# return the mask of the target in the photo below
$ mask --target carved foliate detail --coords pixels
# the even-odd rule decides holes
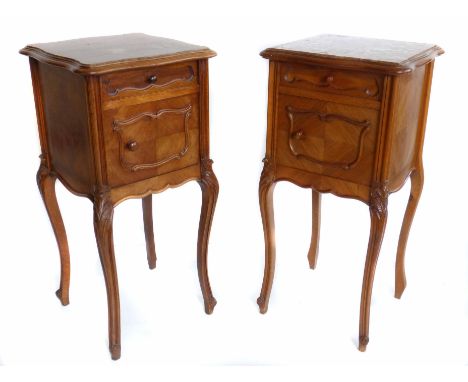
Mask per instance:
[[[212,167],[213,162],[214,161],[209,158],[202,158],[200,162],[201,174],[202,178],[207,177],[213,176],[214,174]]]
[[[378,219],[380,219],[387,214],[388,194],[389,196],[388,185],[388,180],[383,182],[375,182],[372,186],[370,192],[370,197],[369,206],[372,212],[373,212],[377,215]]]
[[[43,193],[44,191],[43,190],[44,186],[43,185],[45,180],[49,177],[56,178],[56,177],[55,173],[48,168],[46,162],[45,157],[42,153],[39,157],[41,161],[40,160],[40,165],[36,175],[36,181],[42,197],[44,197]]]
[[[200,163],[201,177],[200,184],[202,188],[208,188],[217,195],[219,188],[219,184],[217,179],[213,171],[212,167],[213,161],[209,158],[202,158]]]
[[[40,189],[41,189],[41,186],[44,179],[49,176],[50,172],[49,168],[46,165],[46,163],[44,158],[41,154],[40,158],[41,160],[40,164],[36,177],[37,183]]]
[[[112,226],[113,214],[113,206],[108,188],[102,188],[95,193],[94,198],[94,219],[95,229],[102,235],[110,230]]]
[[[260,179],[260,188],[261,188],[273,182],[274,180],[274,166],[272,160],[269,158],[265,157],[263,160],[264,165],[263,168]]]

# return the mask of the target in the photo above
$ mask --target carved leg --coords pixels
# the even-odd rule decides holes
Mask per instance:
[[[308,256],[309,265],[311,269],[315,269],[317,261],[318,255],[319,244],[320,230],[321,202],[321,194],[315,190],[312,190],[312,233],[310,246]]]
[[[370,309],[373,282],[376,266],[385,229],[387,218],[387,208],[388,192],[385,183],[374,186],[371,191],[370,208],[371,224],[369,241],[363,280],[361,299],[360,315],[359,348],[360,351],[365,351],[369,340],[369,331]]]
[[[142,199],[142,207],[143,211],[144,227],[146,242],[147,256],[148,264],[150,269],[154,269],[156,266],[156,256],[155,247],[153,226],[152,201],[152,195],[150,194]]]
[[[96,239],[107,290],[108,311],[109,347],[113,361],[119,359],[121,352],[120,329],[120,309],[118,283],[116,267],[114,255],[112,226],[113,222],[113,206],[107,194],[105,193],[100,193],[95,196],[94,205],[94,226]]]
[[[197,263],[199,280],[204,301],[205,309],[206,314],[211,314],[217,302],[213,296],[208,276],[207,261],[207,256],[209,237],[215,208],[219,189],[218,181],[212,169],[212,160],[208,159],[202,159],[201,164],[201,179],[199,182],[202,192],[202,203],[199,226],[197,252]]]
[[[422,191],[424,180],[423,168],[421,164],[420,168],[414,170],[411,174],[411,190],[409,198],[400,233],[397,251],[395,275],[395,297],[400,298],[406,287],[406,281],[404,260],[406,247],[410,229]]]
[[[276,184],[274,180],[273,166],[271,164],[268,159],[264,159],[264,165],[259,184],[259,201],[263,225],[265,246],[265,260],[264,275],[261,292],[259,297],[257,300],[261,313],[264,314],[267,312],[270,295],[274,276],[276,252],[275,247],[275,228],[274,221],[273,198],[273,192]]]
[[[66,232],[58,204],[55,191],[56,176],[52,173],[49,170],[42,161],[37,173],[37,183],[43,200],[53,229],[58,246],[61,264],[61,271],[60,286],[56,293],[57,296],[64,306],[69,304],[70,265],[70,260],[68,244]]]

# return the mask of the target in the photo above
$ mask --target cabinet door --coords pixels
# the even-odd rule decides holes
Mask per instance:
[[[377,110],[351,106],[325,101],[285,95],[279,95],[276,125],[277,136],[276,141],[277,164],[282,165],[336,178],[363,185],[369,185],[371,181],[376,144],[379,115]]]
[[[198,98],[196,94],[125,107],[113,110],[105,111],[103,119],[103,125],[108,179],[110,186],[117,186],[134,182],[181,169],[199,163],[199,119]]]

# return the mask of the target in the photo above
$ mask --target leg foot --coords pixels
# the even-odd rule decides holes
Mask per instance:
[[[369,342],[369,337],[365,336],[360,336],[359,339],[359,348],[358,346],[359,351],[364,352],[366,351],[366,348]]]
[[[120,359],[121,355],[121,345],[119,344],[112,344],[114,345],[110,345],[109,348],[111,355],[112,360],[116,360]]]
[[[112,359],[118,359],[120,356],[120,346],[121,342],[120,335],[120,308],[118,284],[117,273],[114,253],[112,228],[113,220],[113,206],[108,194],[103,191],[95,195],[94,202],[94,225],[95,233],[99,254],[104,275],[107,293],[108,313],[109,348],[111,353]]]
[[[213,310],[217,303],[217,301],[212,295],[211,297],[204,305],[205,313],[209,315],[212,314]]]
[[[373,283],[377,262],[384,233],[387,219],[387,211],[388,191],[385,183],[379,183],[372,186],[369,205],[370,209],[371,224],[369,240],[362,287],[360,314],[359,343],[359,350],[365,351],[368,342],[369,336],[370,307]]]
[[[257,303],[262,314],[266,313],[268,309],[268,305],[271,292],[274,275],[275,265],[275,231],[274,222],[273,199],[273,193],[275,185],[273,166],[269,160],[265,157],[264,162],[264,166],[259,184],[259,201],[262,219],[264,233],[265,247],[265,263],[264,274],[261,292],[259,298],[257,299]]]
[[[199,280],[204,302],[205,310],[206,314],[211,314],[217,302],[212,293],[208,275],[207,258],[209,237],[217,199],[219,188],[217,179],[212,169],[212,160],[204,158],[201,162],[201,178],[199,182],[202,192],[202,203],[199,226],[197,252],[197,264]]]
[[[312,233],[310,246],[308,256],[309,265],[311,269],[315,269],[317,261],[318,255],[319,244],[320,230],[321,202],[321,194],[313,189],[312,191]]]
[[[64,296],[63,295],[62,289],[58,289],[55,293],[58,299],[59,299],[63,306],[65,306],[69,305],[69,299],[68,295]]]
[[[421,165],[419,168],[414,170],[411,174],[411,190],[400,233],[397,251],[395,273],[395,298],[400,299],[406,287],[405,265],[404,263],[406,247],[410,229],[422,191],[424,180],[423,169]]]
[[[142,204],[144,224],[144,229],[146,241],[147,256],[148,264],[150,269],[154,269],[156,266],[156,257],[154,236],[153,225],[152,197],[151,194],[142,199]]]
[[[60,286],[56,294],[63,305],[69,305],[70,265],[70,260],[68,244],[66,232],[63,221],[57,201],[55,190],[56,176],[48,169],[43,160],[41,160],[41,163],[37,173],[37,184],[46,208],[55,236],[58,246],[60,256],[61,268]]]
[[[268,304],[262,296],[261,296],[257,298],[257,303],[259,307],[259,310],[261,314],[266,314],[268,310]]]

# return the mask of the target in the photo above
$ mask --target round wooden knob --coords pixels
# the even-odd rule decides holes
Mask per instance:
[[[152,75],[148,78],[148,82],[151,83],[155,83],[157,81],[157,77],[156,75]]]
[[[333,75],[328,75],[325,79],[325,80],[327,83],[331,83],[334,79]]]
[[[303,137],[304,133],[304,131],[302,130],[298,130],[292,133],[292,138],[297,139],[301,139]]]
[[[136,141],[129,141],[126,145],[127,149],[131,151],[135,151],[137,149],[138,145]]]

